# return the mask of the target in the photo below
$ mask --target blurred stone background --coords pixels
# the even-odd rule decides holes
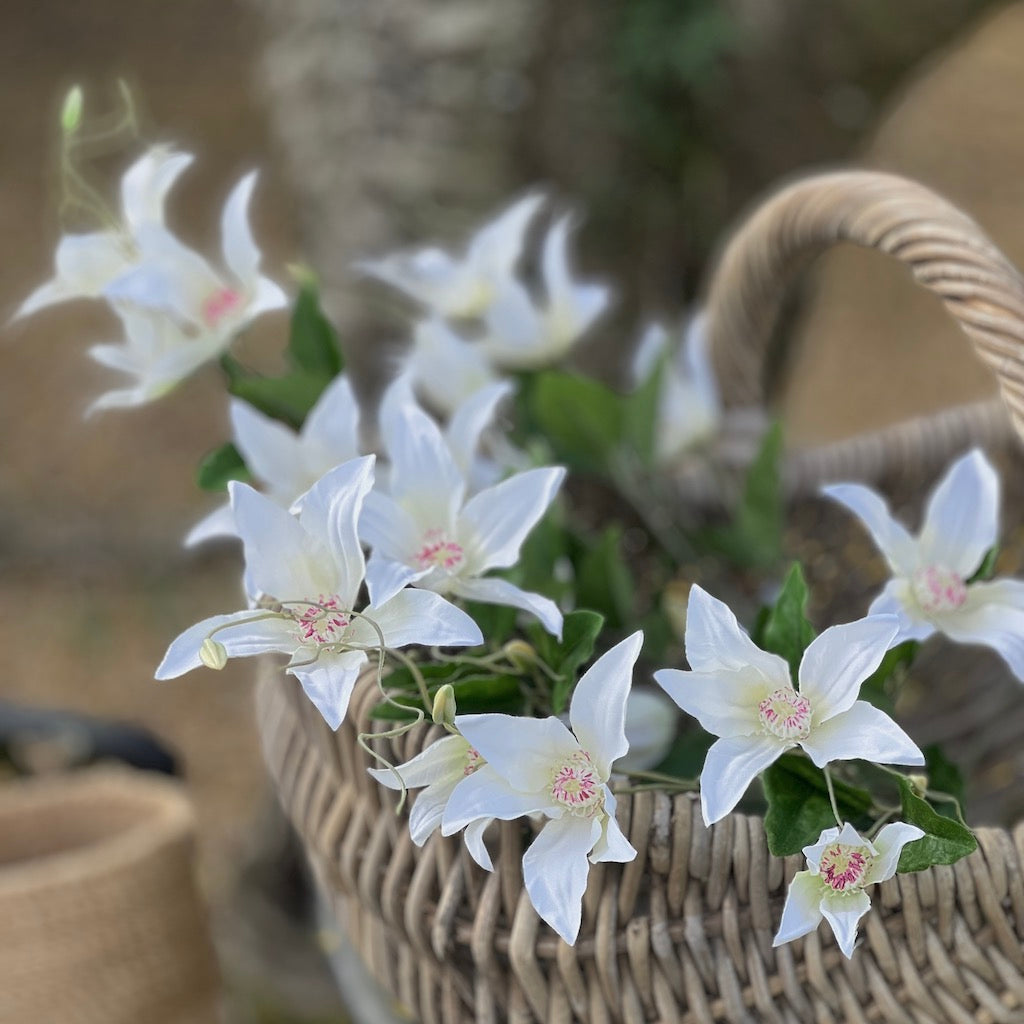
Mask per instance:
[[[261,168],[252,217],[268,273],[284,282],[286,262],[306,261],[320,272],[354,366],[364,372],[403,336],[398,306],[348,271],[352,258],[427,237],[457,244],[473,224],[518,190],[539,182],[584,214],[581,264],[622,288],[621,313],[593,346],[600,372],[615,378],[640,313],[679,312],[694,299],[714,245],[730,221],[773,181],[810,166],[852,161],[915,175],[967,208],[1017,262],[1024,262],[1024,130],[1018,109],[1024,90],[1024,7],[972,0],[730,1],[447,0],[427,5],[410,0],[268,0],[131,4],[125,0],[19,0],[7,5],[0,43],[0,161],[1,317],[50,274],[56,237],[56,112],[69,85],[83,84],[88,108],[114,106],[116,77],[124,76],[140,99],[146,138],[172,142],[198,156],[173,196],[171,220],[188,240],[215,254],[220,204],[241,172]],[[83,354],[89,344],[112,339],[116,324],[93,304],[75,303],[5,327],[0,342],[0,636],[6,656],[1,695],[49,707],[68,707],[147,724],[180,753],[201,821],[200,866],[238,1024],[341,1020],[341,1011],[314,953],[313,935],[287,932],[244,867],[278,841],[253,726],[247,665],[157,685],[150,677],[170,638],[193,621],[236,605],[238,560],[230,548],[185,553],[178,540],[212,502],[191,485],[194,464],[227,430],[218,373],[210,367],[154,406],[82,420],[82,410],[109,378]],[[993,390],[941,313],[891,266],[856,252],[823,260],[793,347],[792,372],[780,398],[795,442],[835,437]],[[242,343],[245,356],[272,366],[283,338],[284,318],[267,317]]]

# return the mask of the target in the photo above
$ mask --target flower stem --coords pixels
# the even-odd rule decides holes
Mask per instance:
[[[844,824],[839,813],[831,773],[827,764],[823,769],[826,785],[831,806],[837,824],[841,829]]]

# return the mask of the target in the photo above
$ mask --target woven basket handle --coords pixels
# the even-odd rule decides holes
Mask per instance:
[[[907,265],[918,282],[938,296],[971,342],[977,355],[996,372],[1002,398],[1019,436],[1024,439],[1024,279],[970,218],[927,188],[894,175],[857,171],[822,174],[798,181],[767,199],[730,240],[712,277],[706,305],[711,352],[727,406],[764,405],[765,366],[773,330],[788,282],[809,260],[834,243],[849,242],[889,254]]]

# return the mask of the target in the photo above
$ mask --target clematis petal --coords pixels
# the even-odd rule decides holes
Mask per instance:
[[[366,573],[366,582],[370,604],[376,607],[384,605],[408,585],[416,583],[431,572],[430,568],[419,570],[402,562],[392,560],[374,551],[367,562]]]
[[[429,405],[446,415],[452,415],[461,403],[485,386],[496,382],[498,378],[481,344],[467,342],[440,318],[432,317],[417,323],[414,331],[413,345],[407,360],[407,369],[414,379],[417,391]]]
[[[261,618],[259,610],[245,610],[207,618],[187,629],[172,642],[155,673],[155,678],[160,680],[178,677],[201,666],[200,649],[204,640],[211,636],[225,647],[229,657],[244,657],[273,652],[290,653],[296,647],[296,630],[293,622],[279,618]]]
[[[852,893],[838,893],[827,891],[821,900],[820,909],[822,914],[829,923],[835,936],[839,948],[848,959],[852,957],[856,941],[858,922],[870,909],[870,899],[866,891],[860,890]]]
[[[691,587],[686,617],[685,646],[687,659],[692,669],[699,673],[737,672],[749,667],[758,672],[773,689],[791,685],[789,666],[782,657],[759,649],[738,623],[732,611],[724,604],[695,584]]]
[[[398,561],[406,561],[415,552],[422,533],[412,515],[392,498],[377,489],[368,494],[362,508],[359,523],[359,530],[362,541],[383,557]]]
[[[751,736],[719,738],[709,749],[700,777],[700,789],[702,813],[705,824],[709,826],[724,817],[734,809],[755,777],[772,763],[792,745],[774,737]]]
[[[343,373],[336,377],[322,393],[303,424],[301,435],[306,442],[332,454],[336,464],[359,455],[358,445],[359,407],[347,375]]]
[[[445,431],[446,442],[464,478],[469,476],[483,433],[491,424],[498,408],[514,391],[514,386],[511,382],[501,381],[481,388],[458,406]]]
[[[821,767],[834,760],[862,759],[884,764],[923,765],[926,759],[914,742],[887,714],[864,701],[858,700],[846,711],[813,728],[809,736],[799,742],[816,766]]]
[[[378,646],[378,635],[366,619],[372,619],[382,632],[388,649],[401,648],[413,644],[444,647],[453,646],[476,646],[483,643],[483,637],[478,626],[470,616],[437,594],[424,590],[405,589],[380,606],[370,606],[349,627],[348,638],[354,643],[360,643],[372,649]]]
[[[611,294],[610,289],[603,285],[579,283],[575,281],[569,264],[568,251],[573,215],[568,214],[555,221],[546,235],[541,256],[541,270],[550,309],[557,326],[555,332],[563,343],[570,342],[585,331],[607,305]]]
[[[483,603],[504,605],[522,609],[536,616],[546,631],[560,640],[562,635],[563,615],[553,601],[541,595],[526,591],[503,579],[492,577],[488,578],[467,579],[455,578],[451,585],[451,592],[462,598]]]
[[[900,857],[904,846],[924,837],[925,833],[916,826],[902,822],[892,822],[882,828],[872,842],[876,855],[864,876],[864,884],[884,881],[895,876]]]
[[[369,455],[350,460],[325,474],[302,498],[299,521],[303,529],[330,554],[337,581],[331,592],[338,595],[346,608],[353,608],[365,571],[365,562],[357,527],[363,503],[373,486],[375,456]]]
[[[315,663],[306,666],[296,665],[289,666],[287,671],[298,679],[307,695],[332,729],[337,730],[344,719],[355,684],[367,661],[367,655],[361,651],[347,651],[340,653],[322,653]]]
[[[414,799],[409,814],[409,823],[410,835],[416,846],[423,846],[432,833],[440,827],[444,812],[451,794],[462,775],[460,773],[458,777],[427,786]]]
[[[822,831],[817,842],[801,849],[811,871],[817,874],[820,869],[820,858],[825,849],[840,836],[840,828],[831,828]],[[844,823],[844,828],[849,823]]]
[[[47,306],[71,299],[97,297],[112,280],[131,267],[133,257],[124,240],[113,231],[67,235],[59,241],[55,256],[56,274],[54,278],[35,289],[22,303],[14,314],[15,319],[30,315]]]
[[[494,568],[508,568],[518,560],[521,546],[526,537],[547,510],[564,478],[565,470],[561,467],[545,467],[519,473],[496,485],[479,492],[466,503],[459,516],[458,530],[460,537],[464,537],[467,550],[467,571],[477,575]]]
[[[264,313],[283,308],[289,304],[289,299],[285,291],[277,284],[264,276],[259,276],[249,286],[249,291],[247,301],[240,311],[240,317],[236,316],[233,321],[229,321],[234,331],[240,330],[243,325],[253,320]]]
[[[254,171],[245,175],[236,185],[230,194],[223,209],[221,221],[222,244],[225,263],[239,284],[248,286],[257,280],[261,254],[254,240],[248,218],[248,207],[258,174]]]
[[[400,291],[422,304],[435,309],[442,315],[450,315],[464,303],[467,289],[466,275],[462,267],[445,252],[434,246],[416,251],[395,253],[379,259],[358,261],[355,265],[356,269]]]
[[[820,879],[809,871],[801,871],[795,875],[789,886],[780,924],[772,943],[773,948],[801,937],[815,930],[822,919],[820,906],[824,887]]]
[[[705,730],[717,736],[748,736],[759,730],[758,704],[778,687],[768,683],[762,675],[749,668],[736,671],[695,672],[665,668],[654,673],[655,680],[681,709],[697,719]]]
[[[602,779],[607,780],[610,774],[612,762],[626,754],[629,746],[625,731],[626,701],[631,688],[634,667],[642,648],[644,637],[642,631],[637,631],[617,644],[595,661],[578,682],[570,704],[569,718],[572,729],[581,747],[588,752]]]
[[[606,815],[603,820],[601,833],[589,856],[592,863],[610,862],[626,863],[635,859],[638,853],[631,845],[619,826],[615,817],[615,800],[611,793],[607,790],[605,800]]]
[[[518,199],[477,231],[469,242],[466,262],[482,275],[493,276],[503,276],[511,274],[521,254],[526,229],[544,200],[543,194],[532,192]]]
[[[273,486],[293,478],[298,458],[298,437],[289,427],[277,420],[272,419],[246,402],[233,398],[230,403],[230,416],[235,444],[245,463],[256,479]]]
[[[810,700],[814,722],[819,724],[850,708],[859,695],[862,682],[876,670],[898,634],[900,621],[894,616],[872,616],[854,622],[830,627],[813,640],[804,653],[799,669],[799,687],[801,694]]]
[[[880,551],[896,574],[908,577],[918,568],[917,544],[906,529],[892,517],[886,502],[878,493],[861,484],[840,483],[821,488],[821,494],[843,505],[862,521]]]
[[[920,610],[910,593],[909,583],[906,579],[896,578],[889,581],[872,602],[868,610],[868,617],[887,615],[896,615],[899,625],[899,630],[895,643],[910,640],[924,641],[935,632],[935,626],[921,617]]]
[[[588,855],[600,836],[601,826],[597,820],[567,815],[563,818],[547,822],[525,853],[523,859],[523,881],[531,902],[540,917],[554,929],[565,942],[574,945],[580,929],[582,914],[582,900],[586,889],[590,867]]]
[[[448,802],[442,821],[442,835],[451,835],[470,823],[482,819],[492,819],[509,820],[545,811],[549,808],[550,798],[547,793],[522,791],[514,788],[489,765],[485,765],[457,784]]]
[[[479,751],[492,770],[509,784],[525,792],[545,791],[548,805],[553,802],[549,792],[553,765],[578,753],[581,746],[562,722],[553,717],[539,719],[494,713],[472,715],[458,715],[454,724],[473,748]]]
[[[184,543],[185,547],[191,547],[212,539],[226,536],[237,537],[233,512],[229,503],[225,503],[212,511],[195,525],[186,536]]]
[[[368,773],[379,783],[392,790],[400,790],[403,785],[410,789],[428,786],[454,778],[462,779],[469,745],[461,736],[449,735],[433,743],[407,762],[394,768],[369,768]]]
[[[489,872],[493,871],[493,864],[488,850],[484,841],[484,835],[492,820],[491,818],[480,818],[466,825],[463,834],[465,844],[472,858],[480,867]]]
[[[166,146],[160,145],[152,147],[130,166],[123,176],[121,182],[121,197],[122,211],[126,225],[133,233],[148,222],[162,224],[164,219],[164,206],[167,194],[177,179],[193,162],[193,155],[173,151]]]
[[[1018,680],[1024,682],[1024,582],[1013,580],[1000,580],[987,583],[977,583],[969,586],[967,603],[959,610],[934,616],[935,625],[956,642],[980,644],[994,649],[1004,660]]]
[[[929,498],[918,543],[921,566],[940,566],[967,578],[979,567],[987,551],[997,543],[1000,500],[999,477],[980,449],[973,449],[954,463]]]

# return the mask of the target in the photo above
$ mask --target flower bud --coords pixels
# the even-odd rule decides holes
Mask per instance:
[[[927,775],[921,774],[909,774],[907,778],[915,794],[923,798],[928,789],[929,781]]]
[[[435,695],[433,702],[431,716],[434,723],[445,727],[453,725],[456,712],[456,703],[453,685],[445,683],[441,686]]]
[[[225,645],[209,637],[202,642],[199,653],[200,659],[205,666],[211,669],[222,670],[227,664],[228,656]]]
[[[83,93],[80,86],[74,85],[69,91],[65,98],[60,115],[61,125],[65,134],[73,134],[77,129],[81,121],[83,106]]]
[[[514,639],[507,642],[501,650],[504,655],[519,671],[526,671],[537,662],[537,655],[535,649],[525,641],[520,639]]]

